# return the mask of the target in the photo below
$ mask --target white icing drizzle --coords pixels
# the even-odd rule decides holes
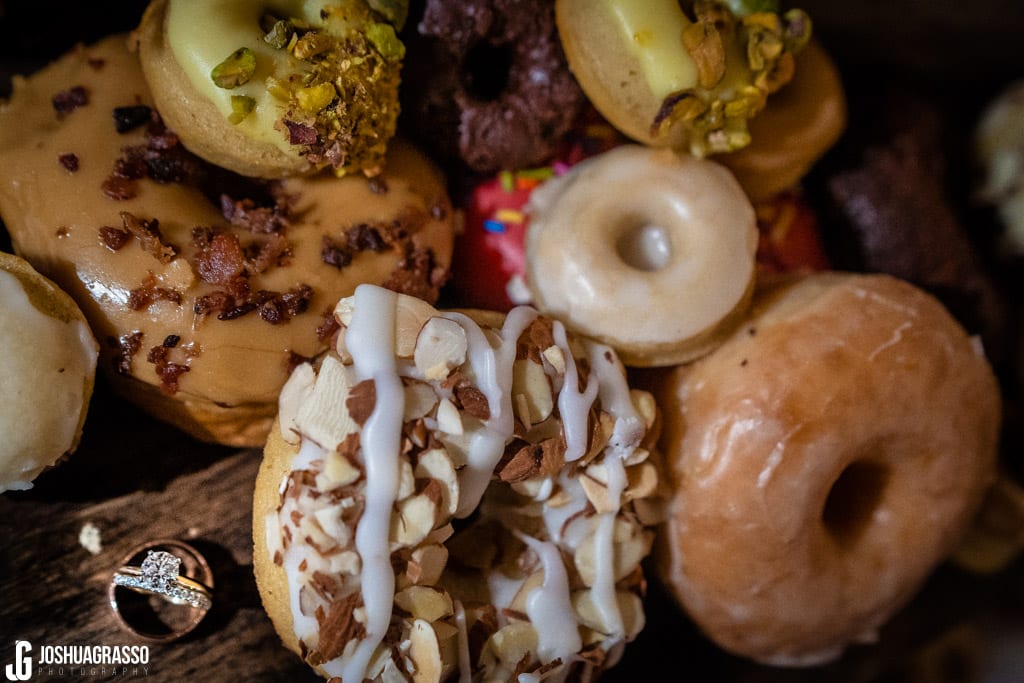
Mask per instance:
[[[356,547],[362,561],[361,590],[366,615],[365,634],[350,657],[340,657],[322,666],[329,675],[340,675],[345,681],[361,681],[374,651],[386,634],[392,611],[395,580],[390,561],[389,536],[391,512],[398,490],[402,421],[404,409],[404,390],[395,364],[394,345],[397,293],[375,286],[362,285],[356,288],[354,314],[346,332],[346,343],[359,381],[371,379],[375,382],[376,399],[373,411],[362,427],[361,443],[366,479],[365,507],[356,529]]]
[[[468,345],[467,362],[475,377],[478,389],[487,397],[490,415],[484,424],[485,429],[471,438],[467,465],[459,471],[460,498],[455,517],[464,518],[476,509],[491,479],[494,470],[514,429],[514,418],[511,394],[513,370],[518,339],[538,315],[536,310],[526,307],[517,307],[508,313],[500,334],[501,340],[497,347],[493,346],[478,325],[469,317],[459,313],[446,313],[446,317],[460,324],[466,333]]]
[[[622,637],[625,631],[616,596],[614,561],[614,532],[618,509],[617,505],[615,511],[601,514],[595,534],[595,579],[592,588],[592,596],[605,624],[609,626],[611,631],[608,635],[617,638]],[[626,475],[622,460],[616,457],[606,457],[605,462],[608,474],[607,488],[611,500],[620,501],[626,482]]]
[[[589,432],[588,415],[599,389],[598,373],[591,373],[584,390],[580,392],[578,388],[578,371],[568,344],[565,327],[556,320],[553,324],[553,335],[555,343],[567,358],[564,381],[558,396],[557,403],[566,443],[565,462],[574,462],[586,454]]]
[[[457,632],[457,642],[459,662],[459,683],[471,683],[472,679],[471,670],[472,670],[470,657],[468,637],[468,631],[464,609],[460,600],[453,600],[453,606]]]
[[[542,585],[531,592],[526,601],[526,612],[538,635],[538,656],[544,664],[560,658],[563,666],[567,666],[582,646],[574,610],[571,604],[569,583],[562,557],[556,545],[516,533],[518,537],[536,553],[542,564],[544,576]]]

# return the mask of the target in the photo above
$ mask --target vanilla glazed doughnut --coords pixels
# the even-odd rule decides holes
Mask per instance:
[[[387,170],[376,178],[320,176],[258,183],[208,165],[186,152],[156,114],[137,59],[127,50],[125,37],[113,37],[91,47],[81,47],[29,79],[15,79],[12,98],[0,106],[0,211],[16,251],[78,301],[102,347],[101,366],[116,390],[158,417],[181,427],[199,438],[233,445],[262,446],[277,409],[277,397],[293,364],[328,348],[330,309],[361,282],[373,282],[428,299],[437,298],[450,258],[452,238],[451,213],[442,178],[423,156],[404,143],[391,144]]]
[[[395,133],[399,109],[398,90],[404,47],[394,32],[404,20],[407,3],[358,0],[286,0],[209,2],[205,0],[154,0],[146,11],[137,34],[140,57],[158,109],[189,150],[212,163],[244,175],[274,178],[305,173],[328,167],[340,174],[356,171],[375,176],[385,159],[386,145]]]
[[[407,120],[415,130],[417,137],[444,159],[460,159],[473,170],[484,173],[523,169],[547,162],[555,153],[560,137],[570,129],[585,99],[568,68],[555,25],[553,4],[547,0],[463,0],[455,4],[444,0],[427,0],[416,35],[410,38],[410,57],[402,95],[409,113]]]
[[[526,243],[527,283],[535,305],[579,333],[613,346],[627,365],[640,366],[669,365],[690,360],[710,350],[741,318],[753,289],[758,234],[753,207],[728,171],[713,162],[632,145],[616,148],[577,165],[569,173],[546,182],[531,195]]]
[[[829,273],[782,281],[759,292],[750,320],[710,355],[669,375],[658,395],[664,421],[662,448],[673,494],[656,553],[659,575],[697,624],[720,646],[734,653],[776,665],[812,665],[836,658],[848,644],[873,640],[879,627],[905,604],[962,537],[994,476],[1001,403],[995,378],[980,348],[933,297],[890,276]]]
[[[4,436],[0,448],[0,491],[30,489],[36,476],[75,450],[80,440],[93,387],[99,348],[80,310],[71,298],[22,259],[6,253],[0,253],[0,362],[0,432]]]
[[[335,309],[342,327],[336,351],[324,357],[318,368],[300,365],[282,393],[279,426],[271,432],[256,484],[254,507],[254,568],[263,602],[283,642],[324,676],[352,680],[548,680],[585,679],[612,665],[643,625],[641,561],[653,540],[650,525],[659,521],[658,473],[649,456],[656,434],[656,410],[650,393],[629,390],[623,367],[608,347],[569,336],[563,326],[524,306],[507,314],[440,312],[418,300],[365,284]]]

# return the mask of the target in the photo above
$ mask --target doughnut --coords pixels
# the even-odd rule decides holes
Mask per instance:
[[[1019,80],[1005,87],[986,107],[974,133],[973,150],[977,164],[982,170],[982,184],[978,194],[980,200],[994,206],[1005,229],[1002,241],[1004,249],[1012,254],[1024,254],[1024,130],[1020,123],[1024,113],[1024,80]]]
[[[562,135],[570,129],[585,97],[568,70],[556,30],[552,5],[548,0],[469,0],[457,3],[427,0],[417,36],[410,39],[409,73],[405,79],[403,98],[410,116],[408,120],[419,138],[444,159],[460,159],[471,169],[482,173],[523,169],[546,163],[553,155]]]
[[[525,239],[529,221],[526,209],[533,191],[549,178],[565,173],[571,166],[624,142],[615,130],[594,115],[586,115],[563,137],[555,158],[550,166],[502,172],[478,181],[472,186],[464,203],[464,228],[455,243],[452,266],[451,290],[457,306],[500,311],[507,311],[518,304],[528,303],[530,295],[526,285]]]
[[[270,434],[256,483],[254,502],[254,568],[263,603],[283,642],[324,676],[337,680],[448,680],[458,672],[459,680],[563,680],[578,674],[584,681],[612,665],[643,626],[641,561],[652,543],[653,524],[660,520],[659,481],[651,451],[657,432],[657,413],[651,394],[629,389],[623,367],[609,347],[569,335],[562,324],[523,306],[509,312],[440,312],[422,301],[364,284],[334,309],[341,326],[337,346],[318,366],[299,365],[282,392],[278,426]]]
[[[98,346],[79,308],[70,297],[17,256],[0,252],[0,348],[4,349],[0,357],[0,433],[4,434],[0,452],[0,492],[29,489],[38,474],[75,450],[80,440],[93,387],[98,354]]]
[[[399,110],[398,89],[404,46],[394,33],[405,17],[402,2],[381,3],[364,0],[288,0],[209,2],[205,0],[152,0],[137,32],[139,55],[157,108],[188,150],[214,164],[243,175],[275,178],[306,173],[329,167],[339,174],[354,172],[376,175],[384,164],[387,144],[395,132]]]
[[[765,201],[782,192],[795,188],[810,169],[838,140],[846,125],[846,109],[844,89],[836,66],[819,42],[812,40],[796,58],[797,65],[792,81],[771,97],[771,105],[749,122],[750,144],[742,149],[715,158],[730,169],[753,202]]]
[[[656,394],[665,420],[661,446],[672,495],[656,551],[657,574],[696,623],[714,642],[731,652],[774,665],[811,665],[835,659],[848,644],[873,640],[879,627],[905,604],[962,537],[994,477],[1000,412],[998,386],[983,352],[935,298],[891,276],[831,272],[766,282],[755,300],[749,320],[707,357],[668,373]]]
[[[781,15],[759,8],[772,3],[695,0],[692,18],[687,16],[677,0],[555,0],[557,28],[570,67],[590,101],[618,129],[640,143],[683,150],[697,156],[740,149],[751,141],[746,122],[765,108],[767,97],[793,78],[794,56],[810,38],[811,22],[804,12],[792,9]]]
[[[156,114],[137,58],[127,50],[125,37],[111,37],[92,47],[81,47],[29,79],[15,79],[13,97],[0,110],[0,211],[17,252],[77,300],[102,347],[101,367],[116,391],[155,415],[204,440],[239,446],[262,446],[277,409],[277,397],[293,364],[327,349],[333,304],[364,281],[434,300],[445,279],[453,240],[452,214],[443,179],[418,151],[399,141],[389,146],[387,169],[374,179],[355,174],[339,179],[330,174],[268,182],[254,181],[211,166],[188,153]]]
[[[662,366],[687,361],[707,352],[741,318],[753,289],[758,231],[752,206],[728,171],[714,162],[676,154],[671,151],[626,144],[575,166],[569,173],[545,183],[532,194],[526,245],[527,281],[535,305],[576,332],[613,346],[627,365]]]

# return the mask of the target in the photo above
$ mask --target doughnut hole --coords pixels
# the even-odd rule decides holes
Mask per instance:
[[[513,59],[513,50],[510,44],[496,44],[483,40],[474,45],[466,54],[460,69],[463,87],[472,98],[484,102],[497,101],[508,86]]]
[[[615,245],[617,255],[627,266],[645,272],[651,272],[663,269],[670,263],[673,255],[671,238],[667,229],[656,223],[639,216],[630,216],[625,219],[621,227]]]
[[[885,464],[869,460],[856,460],[844,468],[829,488],[820,517],[827,532],[843,549],[855,546],[871,522],[884,497],[890,476],[890,468]]]

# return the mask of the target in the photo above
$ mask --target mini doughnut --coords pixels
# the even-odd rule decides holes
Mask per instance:
[[[693,3],[693,17],[686,16],[678,0],[555,0],[558,31],[571,69],[594,106],[618,129],[640,143],[686,150],[697,156],[740,149],[751,141],[746,122],[764,109],[768,96],[790,80],[794,70],[794,56],[810,37],[810,20],[801,10],[789,10],[783,15],[762,11],[751,12],[750,6],[767,3],[699,0]]]
[[[404,49],[392,25],[404,22],[404,4],[349,0],[287,0],[210,2],[206,0],[153,0],[137,32],[139,54],[157,109],[189,150],[212,163],[244,175],[274,178],[330,167],[340,174],[348,172],[379,173],[388,142],[395,133],[398,114],[398,84]],[[384,5],[398,12],[386,17],[375,9]]]
[[[75,450],[79,442],[93,388],[98,352],[98,347],[81,312],[72,299],[23,260],[10,254],[0,253],[0,362],[0,433],[3,437],[0,447],[0,491],[30,489],[36,476]]]
[[[262,445],[276,412],[278,394],[295,360],[312,357],[326,348],[325,313],[360,283],[373,282],[429,299],[437,298],[450,258],[452,239],[451,211],[442,178],[420,153],[401,143],[390,145],[387,170],[372,180],[355,174],[339,179],[330,174],[258,183],[208,165],[184,150],[156,113],[136,57],[128,51],[124,37],[112,37],[92,47],[78,49],[27,80],[17,78],[11,100],[0,108],[0,210],[16,251],[78,301],[102,347],[102,367],[116,389],[159,418],[176,424],[199,438],[234,445]]]
[[[664,421],[662,445],[673,494],[656,553],[659,575],[693,619],[718,645],[734,653],[776,665],[810,665],[834,659],[850,643],[874,639],[877,629],[913,596],[930,572],[957,546],[994,477],[1000,406],[997,382],[979,347],[932,296],[890,276],[826,273],[782,281],[759,292],[749,320],[709,356],[669,374],[658,395]]]
[[[668,365],[692,359],[711,349],[742,316],[753,289],[758,234],[752,205],[727,170],[712,162],[660,150],[631,145],[619,147],[579,164],[567,174],[545,183],[533,193],[527,237],[527,281],[535,305],[579,333],[599,340],[615,348],[628,366]]]
[[[837,68],[820,43],[812,40],[796,58],[797,67],[792,81],[771,97],[771,105],[749,123],[751,145],[732,153],[715,158],[730,169],[753,202],[767,201],[779,193],[795,188],[814,163],[837,142],[846,125],[846,107],[844,90]]]
[[[650,525],[658,521],[658,474],[649,455],[656,436],[656,409],[650,393],[629,390],[623,367],[608,347],[568,336],[563,326],[524,306],[507,314],[439,312],[421,301],[366,284],[335,308],[341,331],[336,352],[325,356],[317,369],[301,364],[282,391],[279,427],[271,431],[256,484],[254,503],[254,568],[262,600],[283,642],[324,676],[352,680],[446,681],[457,673],[460,680],[589,680],[614,663],[643,625],[641,561],[653,540]]]
[[[410,119],[420,139],[432,146],[445,158],[461,158],[472,170],[485,173],[523,169],[549,161],[562,135],[569,130],[585,98],[569,71],[556,31],[552,4],[547,0],[468,0],[458,3],[428,0],[418,28],[420,44],[411,43],[410,71],[404,85]]]

